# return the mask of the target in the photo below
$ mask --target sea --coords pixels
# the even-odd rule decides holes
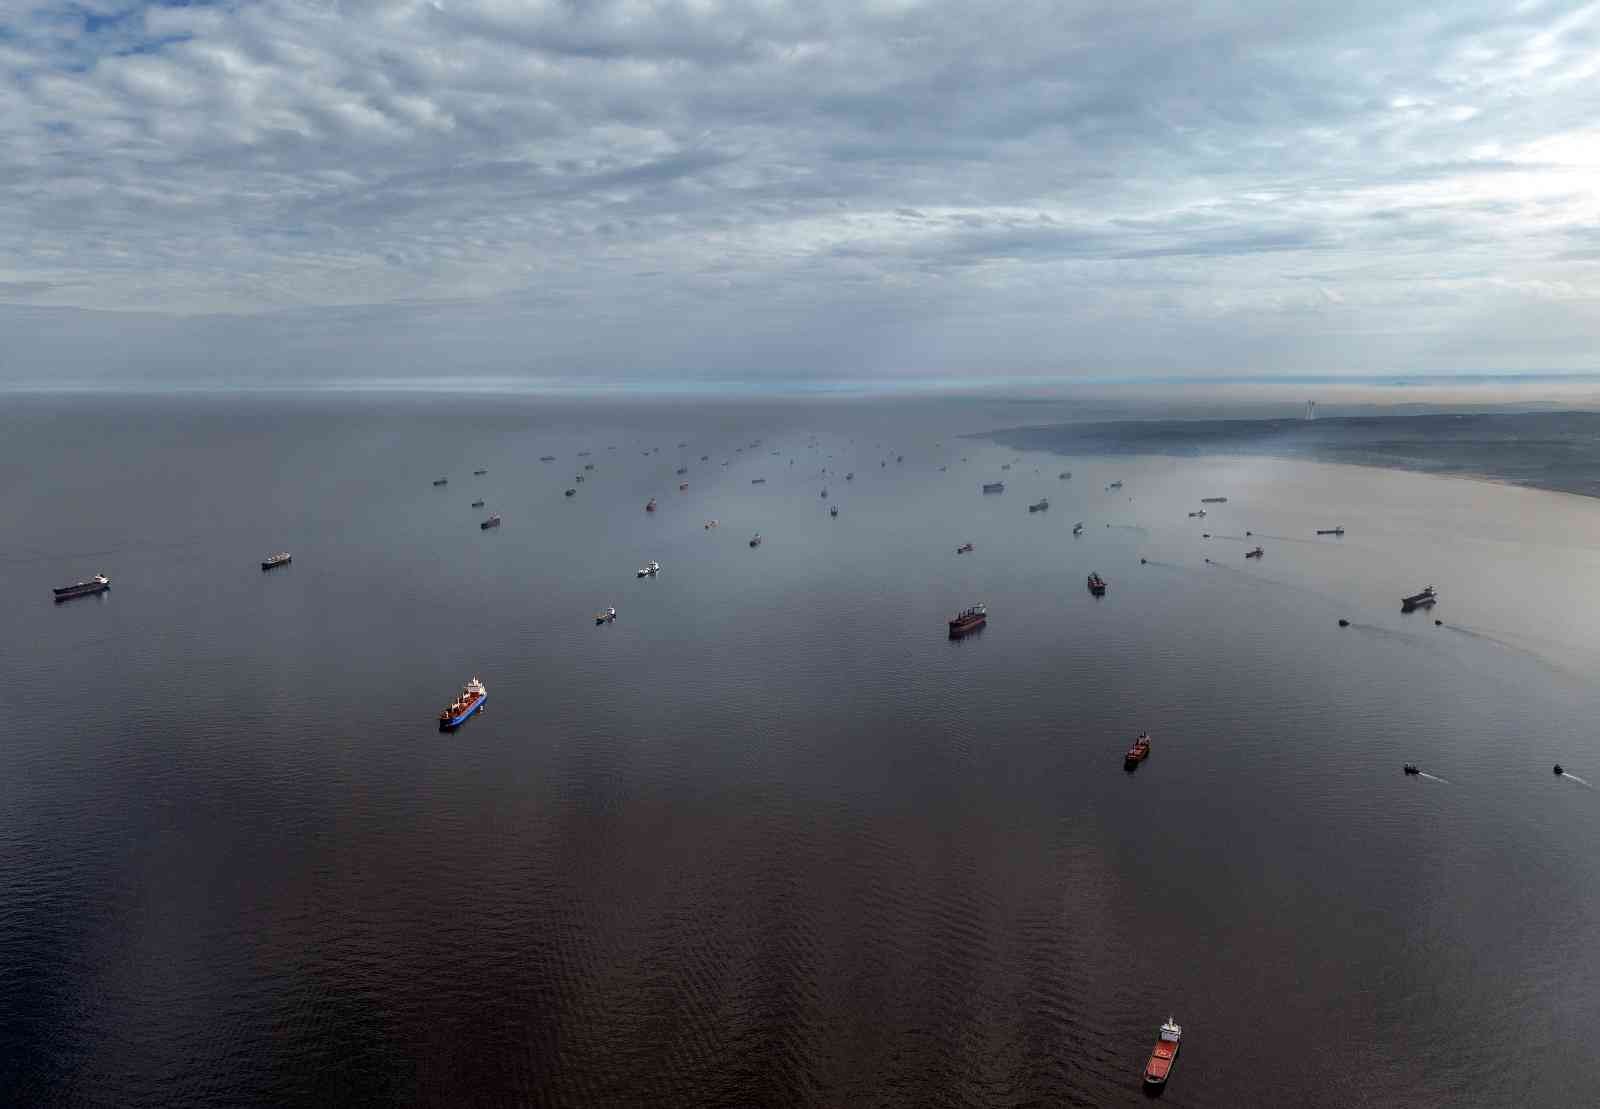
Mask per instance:
[[[1600,739],[1600,500],[1471,478],[1249,453],[1078,452],[1071,437],[1010,440],[1004,430],[1073,418],[1071,407],[982,398],[596,398],[348,392],[10,395],[0,405],[0,1080],[0,1104],[23,1106],[1109,1106],[1146,1104],[1141,1068],[1169,1014],[1185,1029],[1165,1101],[1180,1106],[1568,1106],[1587,1102],[1600,1064]],[[454,733],[440,733],[436,715],[474,675],[488,686],[487,708]],[[99,572],[113,579],[107,594],[54,604],[51,589]],[[988,626],[951,641],[945,621],[981,601]],[[1145,730],[1153,753],[1131,773],[1122,753]],[[1436,587],[1435,608],[1402,614],[1401,596]],[[283,549],[293,564],[263,573],[259,560]]]

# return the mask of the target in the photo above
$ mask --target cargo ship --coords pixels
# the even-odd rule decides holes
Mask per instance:
[[[1097,596],[1102,596],[1106,591],[1106,584],[1103,578],[1096,572],[1092,572],[1088,575],[1087,582],[1087,587],[1091,593]]]
[[[448,480],[447,478],[433,479],[432,486],[443,486],[447,484]]]
[[[474,508],[480,508],[485,506],[485,501],[481,499],[471,502],[470,506]]]
[[[656,512],[657,504],[655,498],[650,498],[644,508],[646,512]]]
[[[281,552],[269,556],[261,562],[261,569],[264,571],[270,570],[279,566],[288,564],[293,561],[290,552]]]
[[[1202,504],[1222,503],[1226,503],[1228,499],[1227,497],[1208,497],[1200,499]]]
[[[1420,607],[1430,607],[1437,601],[1437,594],[1433,587],[1429,585],[1419,593],[1402,598],[1402,612],[1408,612]]]
[[[564,492],[564,496],[569,498],[574,497],[577,491],[575,488],[569,488]]]
[[[956,554],[968,553],[974,550],[974,546],[970,541],[959,546],[956,550]]]
[[[1340,525],[1330,529],[1318,529],[1316,532],[1317,535],[1326,535],[1341,536],[1345,533],[1345,529]]]
[[[492,515],[480,523],[480,529],[485,530],[499,527],[501,523],[501,517],[498,515]]]
[[[1004,493],[1005,485],[1003,481],[996,481],[994,482],[988,482],[983,484],[982,489],[982,493]]]
[[[1264,554],[1263,550],[1259,545],[1253,549],[1246,552],[1245,557],[1248,558],[1262,558]]]
[[[1141,733],[1127,751],[1125,755],[1125,768],[1130,769],[1134,768],[1149,755],[1151,747],[1151,740],[1148,733]]]
[[[987,614],[986,605],[980,603],[962,611],[948,621],[949,633],[951,637],[957,637],[978,629],[986,624]]]
[[[762,535],[758,532],[753,535],[749,541],[749,547],[754,548],[760,546],[763,541]]]
[[[54,599],[58,602],[82,596],[98,594],[109,590],[110,581],[106,576],[98,574],[91,578],[63,587],[53,588]]]
[[[835,506],[830,506],[830,517],[837,517],[839,513],[838,505],[833,505]]]
[[[449,731],[459,726],[483,707],[487,697],[486,686],[475,676],[464,687],[457,699],[439,714],[440,731]]]
[[[1031,513],[1048,510],[1049,503],[1047,498],[1042,498],[1037,502],[1033,503],[1028,506],[1028,511]]]
[[[1150,1055],[1145,1068],[1143,1078],[1146,1085],[1152,1087],[1162,1087],[1166,1082],[1177,1057],[1182,1031],[1181,1027],[1169,1016],[1168,1021],[1161,1026],[1158,1039]]]
[[[1083,522],[1076,522],[1072,530],[1073,535],[1079,535],[1083,532],[1084,526]]]
[[[474,476],[482,476],[486,475],[487,471],[486,469],[477,469],[473,471]]]

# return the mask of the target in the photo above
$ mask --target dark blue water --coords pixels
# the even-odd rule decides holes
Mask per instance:
[[[956,435],[1003,425],[1005,411],[971,402],[632,405],[477,398],[9,398],[0,414],[0,605],[6,734],[0,745],[0,1103],[27,1105],[1139,1105],[1139,1070],[1169,1012],[1187,1029],[1166,1100],[1178,1105],[1565,1105],[1587,1098],[1600,987],[1591,952],[1600,933],[1600,747],[1593,735],[1600,507],[1585,499],[1414,474],[1258,459],[1050,457]],[[434,714],[475,673],[490,687],[488,709],[453,736],[438,733]],[[986,631],[952,644],[944,619],[980,599],[994,614]],[[49,588],[102,570],[110,594],[54,606]],[[1445,599],[1434,613],[1401,617],[1397,599],[1432,581]],[[1121,753],[1143,728],[1156,740],[1149,762],[1127,775]],[[1201,522],[1185,515],[1213,493],[1231,498]],[[264,575],[258,560],[284,548],[295,563]],[[1003,496],[977,492],[1014,459]],[[1099,602],[1083,586],[1091,568],[1111,583]]]

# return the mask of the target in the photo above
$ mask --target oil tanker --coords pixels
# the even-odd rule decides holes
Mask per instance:
[[[439,726],[441,731],[449,731],[458,727],[483,707],[487,697],[486,686],[475,676],[464,687],[457,699],[439,714]]]

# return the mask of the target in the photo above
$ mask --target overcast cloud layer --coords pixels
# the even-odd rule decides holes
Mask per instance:
[[[822,378],[961,375],[1587,369],[1600,368],[1600,5],[1567,3],[1230,3],[834,2],[431,0],[169,4],[0,0],[0,378],[205,375],[262,379],[469,374]]]

